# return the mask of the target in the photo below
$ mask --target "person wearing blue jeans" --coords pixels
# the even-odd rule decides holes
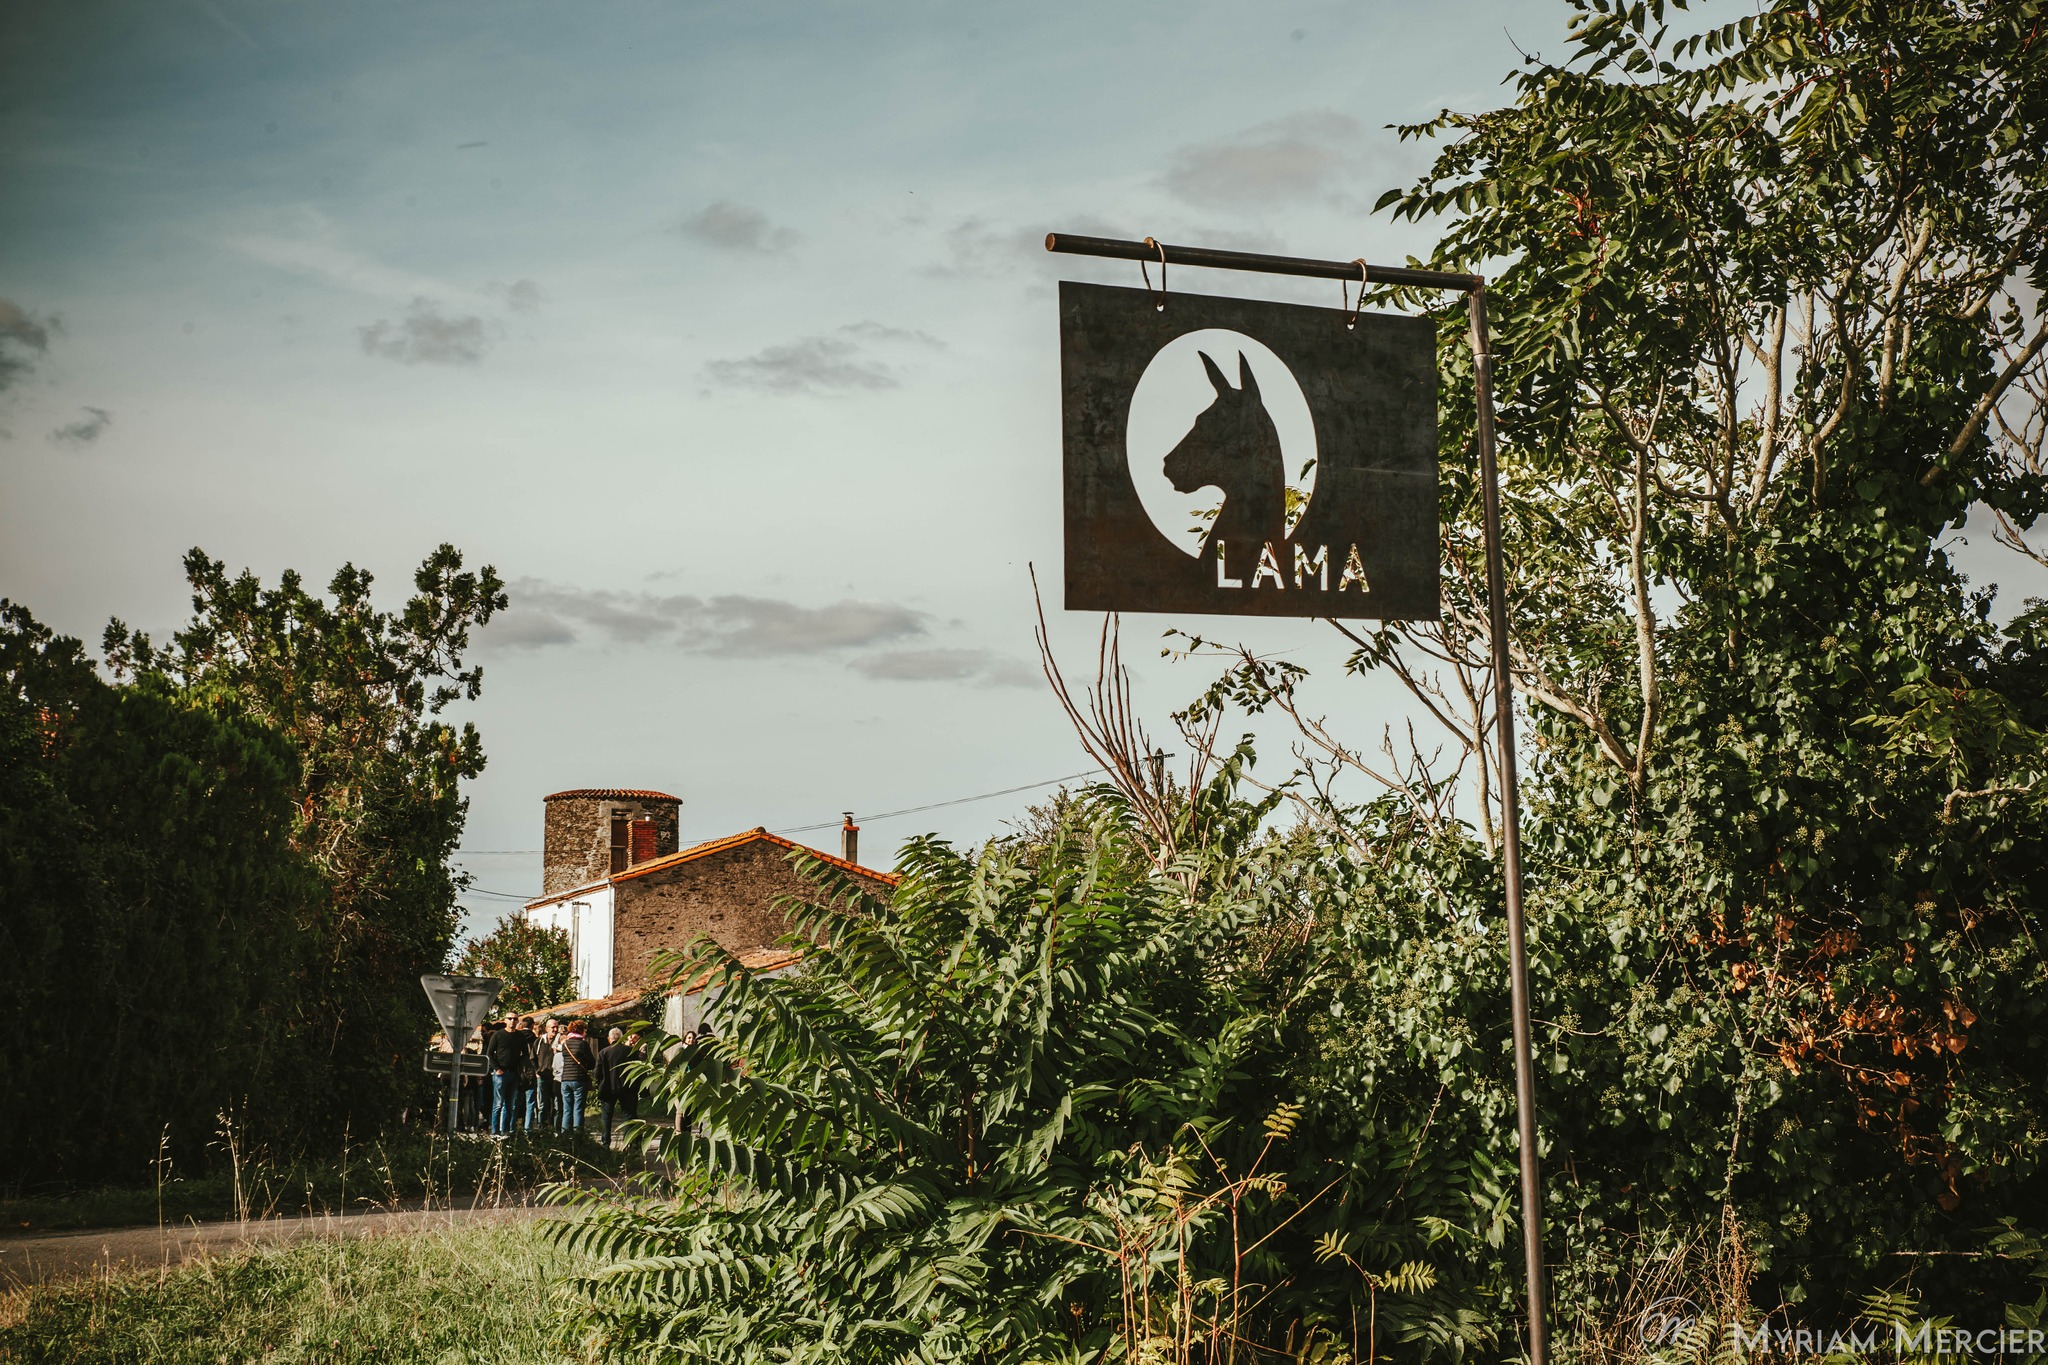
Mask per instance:
[[[537,1083],[541,1050],[539,1016],[530,1015],[517,1021],[515,1026],[520,1032],[525,1045],[521,1054],[520,1083],[511,1118],[511,1127],[516,1130],[522,1128],[529,1133],[536,1130]]]
[[[502,1024],[491,1030],[485,1040],[483,1049],[492,1073],[492,1104],[490,1130],[494,1135],[509,1136],[514,1130],[519,1110],[523,1083],[523,1069],[530,1059],[530,1036],[515,1019],[511,1024]]]
[[[561,1132],[574,1134],[581,1132],[585,1121],[586,1082],[564,1081],[562,1087],[562,1109]]]
[[[580,1133],[584,1125],[586,1092],[589,1074],[595,1065],[595,1055],[585,1035],[585,1023],[579,1020],[571,1024],[568,1037],[560,1043],[556,1061],[558,1077],[561,1083],[561,1131],[572,1135]]]
[[[521,1083],[517,1075],[498,1072],[492,1075],[493,1097],[490,1132],[494,1135],[509,1135],[513,1132],[521,1098]]]

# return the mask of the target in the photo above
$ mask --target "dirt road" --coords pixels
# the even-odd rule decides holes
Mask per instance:
[[[170,1266],[255,1245],[283,1243],[310,1237],[359,1237],[397,1234],[472,1223],[518,1220],[551,1215],[557,1211],[528,1205],[444,1210],[416,1210],[106,1229],[0,1236],[0,1289],[104,1273]]]

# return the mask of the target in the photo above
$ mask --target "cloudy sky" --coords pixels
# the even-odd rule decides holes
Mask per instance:
[[[968,4],[598,0],[594,1],[23,0],[0,30],[0,592],[91,641],[109,615],[162,631],[182,619],[179,555],[192,545],[265,576],[362,564],[397,593],[422,555],[444,539],[509,580],[513,607],[481,640],[488,773],[475,785],[468,843],[482,889],[532,893],[543,793],[572,785],[656,786],[683,796],[686,840],[896,810],[1061,776],[1087,765],[1036,671],[1028,564],[1058,581],[1057,278],[1137,284],[1135,267],[1044,254],[1048,229],[1386,260],[1429,249],[1428,231],[1368,216],[1372,200],[1423,164],[1385,125],[1493,103],[1518,51],[1556,48],[1562,13],[1524,0]],[[1040,792],[872,822],[871,861],[916,829],[979,839]],[[1158,717],[1200,689],[1206,668],[1156,659],[1160,620],[1128,623],[1145,706]],[[1340,655],[1307,624],[1188,622],[1329,668]],[[1365,736],[1400,711],[1390,692],[1353,683],[1324,695]],[[1202,288],[1335,304],[1329,286],[1221,276]],[[1097,622],[1055,616],[1054,632],[1078,665]]]

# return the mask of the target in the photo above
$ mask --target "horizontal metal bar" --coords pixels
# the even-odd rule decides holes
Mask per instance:
[[[1352,281],[1360,278],[1359,262],[1324,260],[1172,245],[1054,233],[1047,234],[1046,249],[1051,252],[1153,262],[1163,261],[1167,264]],[[1364,268],[1369,283],[1473,292],[1485,288],[1484,276],[1367,263]]]

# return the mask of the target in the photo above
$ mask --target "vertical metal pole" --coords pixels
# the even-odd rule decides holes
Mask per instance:
[[[1536,1131],[1526,946],[1519,836],[1519,803],[1505,585],[1501,543],[1500,506],[1485,294],[1483,286],[1468,293],[1482,487],[1483,513],[1496,714],[1496,737],[1501,766],[1503,870],[1511,972],[1511,1000],[1519,1142],[1522,1217],[1531,1365],[1547,1365],[1547,1338],[1543,1270],[1542,1212]]]
[[[448,1105],[448,1127],[451,1146],[456,1138],[462,1075],[461,1061],[463,1048],[466,1044],[467,1032],[463,1027],[466,1016],[467,992],[458,986],[455,993],[455,1023],[447,1029],[451,1050],[451,1075]]]

